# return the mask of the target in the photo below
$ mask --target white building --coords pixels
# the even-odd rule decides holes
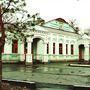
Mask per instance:
[[[12,40],[12,42],[10,43],[6,42],[4,48],[2,55],[3,62],[17,62],[19,61],[28,63],[32,63],[36,61],[37,59],[40,62],[45,62],[43,63],[58,61],[66,61],[85,60],[89,61],[89,57],[90,51],[89,53],[90,49],[89,48],[90,40],[89,36],[88,36],[85,34],[82,35],[77,33],[76,32],[66,21],[60,18],[49,21],[42,26],[35,26],[34,29],[28,31],[27,33],[32,36],[27,38],[26,43],[19,40]]]

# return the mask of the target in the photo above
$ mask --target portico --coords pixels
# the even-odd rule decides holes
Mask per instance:
[[[79,42],[78,40],[79,53],[79,60],[84,61],[82,60],[89,61],[90,53],[89,49],[90,50],[89,44],[89,40],[85,38],[82,38]]]
[[[32,38],[28,38],[27,41],[27,50],[26,59],[26,63],[28,63],[32,64],[38,62],[47,63],[48,61],[47,48],[47,43],[49,43],[44,40],[46,40],[45,37],[40,36],[36,35],[38,36],[33,36]]]

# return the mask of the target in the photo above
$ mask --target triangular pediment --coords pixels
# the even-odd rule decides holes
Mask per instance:
[[[44,24],[43,26],[47,27],[61,30],[71,32],[75,32],[75,31],[64,19],[58,18],[59,19],[55,19]]]

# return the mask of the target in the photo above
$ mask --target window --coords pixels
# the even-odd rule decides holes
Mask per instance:
[[[53,43],[53,54],[55,54],[55,43]]]
[[[49,44],[47,44],[47,55],[49,52]]]
[[[73,56],[74,52],[74,48],[72,44],[71,46],[71,53]]]
[[[12,40],[12,53],[17,53],[18,51],[18,41],[16,40]]]
[[[62,44],[60,42],[59,47],[59,54],[62,54]]]
[[[68,54],[68,44],[66,44],[66,54]]]

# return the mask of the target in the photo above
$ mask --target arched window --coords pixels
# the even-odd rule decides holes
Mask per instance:
[[[12,40],[12,53],[18,53],[18,40]]]
[[[55,43],[53,43],[53,54],[55,54]]]
[[[66,54],[68,54],[68,44],[66,44]]]
[[[71,45],[71,55],[75,54],[74,53],[74,47],[75,46]]]
[[[63,48],[61,43],[59,43],[59,54],[62,54],[62,48]]]
[[[49,52],[49,44],[47,44],[47,55]]]

